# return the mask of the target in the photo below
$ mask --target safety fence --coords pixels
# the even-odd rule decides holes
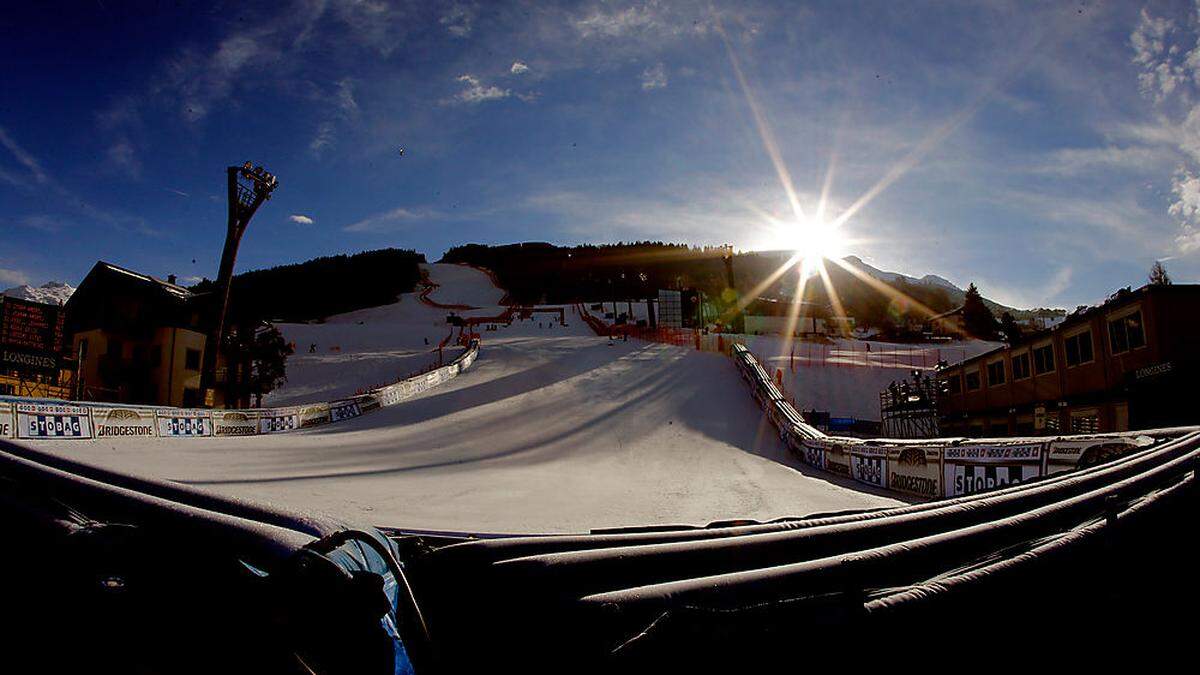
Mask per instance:
[[[479,340],[472,340],[464,352],[444,366],[356,395],[332,401],[274,408],[227,410],[194,409],[46,400],[24,401],[9,399],[0,400],[0,437],[28,440],[163,438],[181,438],[246,436],[281,433],[341,422],[396,404],[452,379],[472,365],[479,352]]]
[[[1185,433],[1188,429],[1177,429],[1076,436],[987,439],[945,438],[926,440],[870,439],[828,436],[806,422],[745,345],[734,344],[729,352],[756,399],[788,448],[805,464],[881,489],[932,499],[961,496],[1025,482],[1107,461]]]

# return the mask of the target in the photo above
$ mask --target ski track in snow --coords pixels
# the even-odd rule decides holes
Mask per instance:
[[[277,435],[243,438],[51,442],[35,446],[72,458],[132,473],[175,480],[220,493],[294,509],[326,513],[352,522],[419,529],[486,532],[574,532],[597,528],[671,523],[692,525],[733,518],[769,519],[827,511],[895,505],[898,500],[801,465],[782,445],[727,357],[638,341],[609,343],[591,334],[578,316],[568,309],[568,327],[546,328],[550,320],[538,315],[497,331],[484,331],[480,358],[462,376],[400,404],[336,425]],[[271,404],[323,400],[414,371],[437,357],[429,352],[446,333],[445,311],[428,307],[407,293],[398,303],[340,315],[323,324],[284,325],[282,331],[297,344],[297,354],[289,363],[289,382],[269,400]],[[435,301],[479,306],[465,315],[495,315],[501,294],[480,271],[453,265],[430,265]]]

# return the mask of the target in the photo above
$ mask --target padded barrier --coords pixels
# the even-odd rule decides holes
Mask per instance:
[[[447,365],[362,394],[337,400],[285,407],[239,410],[215,410],[123,405],[108,403],[76,402],[11,398],[0,399],[0,439],[39,440],[94,439],[117,440],[133,438],[192,438],[222,436],[244,436],[284,433],[306,428],[345,421],[400,402],[452,379],[472,365],[479,354],[479,340],[472,340],[465,351]]]

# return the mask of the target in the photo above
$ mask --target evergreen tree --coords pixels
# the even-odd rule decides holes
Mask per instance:
[[[261,407],[262,397],[273,390],[280,384],[286,381],[286,359],[294,352],[294,348],[287,342],[277,328],[271,325],[268,329],[257,331],[244,347],[248,350],[250,369],[247,384],[248,392],[255,396],[255,407]]]
[[[1171,285],[1172,281],[1161,262],[1162,261],[1155,261],[1152,267],[1148,277],[1150,285]]]
[[[998,325],[994,316],[984,302],[982,297],[974,283],[971,283],[965,293],[963,308],[963,319],[964,327],[969,336],[981,339],[993,339],[997,336]]]
[[[1021,327],[1010,312],[1006,311],[1002,313],[1000,321],[1000,333],[1004,340],[1010,344],[1014,344],[1020,341],[1023,332]]]

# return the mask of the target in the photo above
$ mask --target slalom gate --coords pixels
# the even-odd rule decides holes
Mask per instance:
[[[226,410],[176,408],[88,402],[6,399],[0,400],[0,438],[15,438],[21,440],[109,439],[249,436],[282,433],[350,420],[381,408],[394,405],[454,378],[472,365],[479,353],[479,340],[472,340],[465,351],[447,365],[356,395],[331,401],[284,407]]]
[[[1183,428],[1089,435],[989,439],[943,438],[923,440],[895,439],[869,439],[829,436],[807,423],[772,380],[770,376],[743,344],[733,344],[729,353],[768,419],[777,427],[781,441],[805,464],[884,490],[930,499],[957,497],[1018,484],[1085,467],[1157,445],[1196,429]]]

